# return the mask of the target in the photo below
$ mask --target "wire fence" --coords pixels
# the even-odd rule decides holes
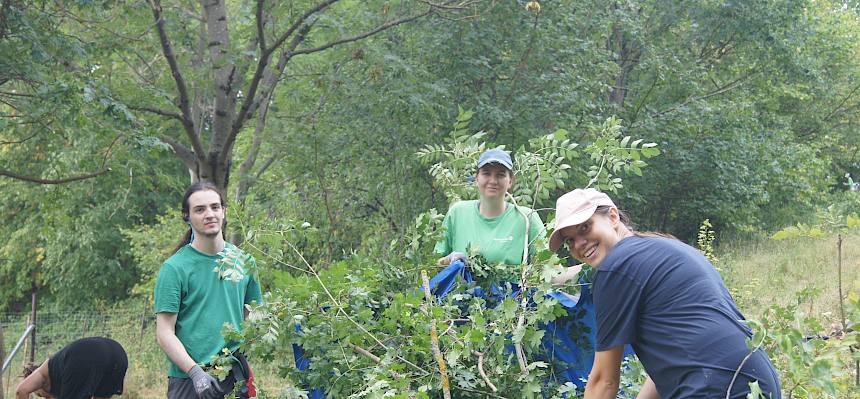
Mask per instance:
[[[36,340],[35,361],[39,362],[51,354],[74,340],[89,336],[120,337],[125,341],[134,337],[136,332],[142,339],[146,328],[154,322],[154,315],[142,307],[138,310],[128,309],[119,309],[106,312],[45,312],[37,313],[36,320]],[[30,313],[6,313],[0,315],[0,324],[4,332],[4,352],[8,355],[15,343],[30,323]],[[29,357],[29,338],[26,342],[27,350],[23,354],[19,353],[16,357]]]
[[[112,338],[120,343],[128,354],[129,368],[125,379],[123,399],[141,399],[162,398],[166,395],[168,361],[155,339],[155,316],[149,302],[131,303],[127,301],[113,309],[99,312],[70,312],[38,309],[36,320],[35,364],[42,362],[64,346],[75,340],[90,336],[102,336]],[[272,398],[293,384],[279,375],[281,362],[268,362],[252,359],[257,387],[266,390]],[[7,356],[29,324],[30,312],[0,313],[0,325],[3,329],[3,349]],[[15,386],[21,381],[22,368],[29,361],[30,343],[28,338],[25,347],[16,355],[7,371],[1,375],[3,384],[1,392],[5,398],[14,397]]]
[[[155,317],[148,306],[143,303],[136,307],[126,306],[101,312],[36,311],[35,347],[33,361],[37,364],[42,362],[64,346],[77,339],[93,336],[109,337],[121,343],[127,351],[153,343],[152,333]],[[9,357],[16,343],[31,323],[31,312],[19,312],[17,313],[0,313],[0,326],[3,336],[3,357]],[[28,336],[23,347],[13,358],[10,366],[2,376],[3,392],[7,398],[13,391],[15,382],[19,380],[23,366],[30,362],[31,340]]]

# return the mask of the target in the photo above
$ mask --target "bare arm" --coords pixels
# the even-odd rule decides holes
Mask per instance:
[[[31,393],[34,393],[40,390],[49,390],[50,384],[48,369],[48,361],[46,360],[26,378],[20,382],[16,388],[15,397],[17,399],[29,399]]]
[[[608,350],[595,353],[595,359],[593,367],[588,379],[585,391],[585,399],[612,399],[616,398],[619,388],[620,380],[620,369],[624,346],[619,346]]]
[[[552,279],[552,285],[562,285],[566,283],[570,280],[575,278],[582,268],[582,264],[564,268],[563,266],[561,273]]]
[[[177,313],[170,313],[162,312],[157,314],[156,321],[156,337],[159,345],[173,362],[184,372],[188,372],[196,363],[188,354],[184,346],[175,334],[175,326],[177,318]]]
[[[652,379],[651,380],[650,375],[643,384],[639,393],[636,399],[660,399],[660,396],[656,389],[656,387]]]

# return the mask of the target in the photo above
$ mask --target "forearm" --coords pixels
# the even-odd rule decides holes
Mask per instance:
[[[41,389],[46,389],[49,380],[48,365],[49,360],[48,359],[28,376],[21,381],[16,387],[15,396],[16,399],[29,399],[31,393],[35,393]]]
[[[613,399],[617,396],[619,388],[619,380],[609,381],[596,378],[590,377],[587,383],[584,396],[585,399]]]
[[[161,329],[157,329],[157,340],[159,345],[164,351],[172,362],[184,372],[188,372],[196,363],[187,352],[184,346],[173,331],[165,331]]]
[[[574,266],[563,268],[560,274],[554,277],[551,281],[553,285],[563,285],[569,281],[575,278],[582,268],[581,264]]]
[[[585,399],[615,399],[618,393],[620,382],[620,368],[624,346],[618,346],[605,351],[599,351],[595,353],[595,361],[588,379],[585,391]]]
[[[656,389],[656,387],[653,381],[649,376],[643,384],[637,397],[637,399],[660,399],[660,396]]]

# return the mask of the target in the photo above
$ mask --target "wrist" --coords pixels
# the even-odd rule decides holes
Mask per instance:
[[[191,368],[184,372],[190,377],[192,377],[201,373],[205,373],[199,365],[195,364],[193,364]]]

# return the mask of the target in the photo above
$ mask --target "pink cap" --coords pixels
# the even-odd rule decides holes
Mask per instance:
[[[588,220],[595,212],[598,206],[604,206],[617,207],[607,195],[592,188],[585,189],[576,189],[561,196],[556,203],[556,210],[555,227],[549,241],[549,248],[553,251],[558,250],[563,243],[562,237],[560,231],[566,227],[578,225]]]

